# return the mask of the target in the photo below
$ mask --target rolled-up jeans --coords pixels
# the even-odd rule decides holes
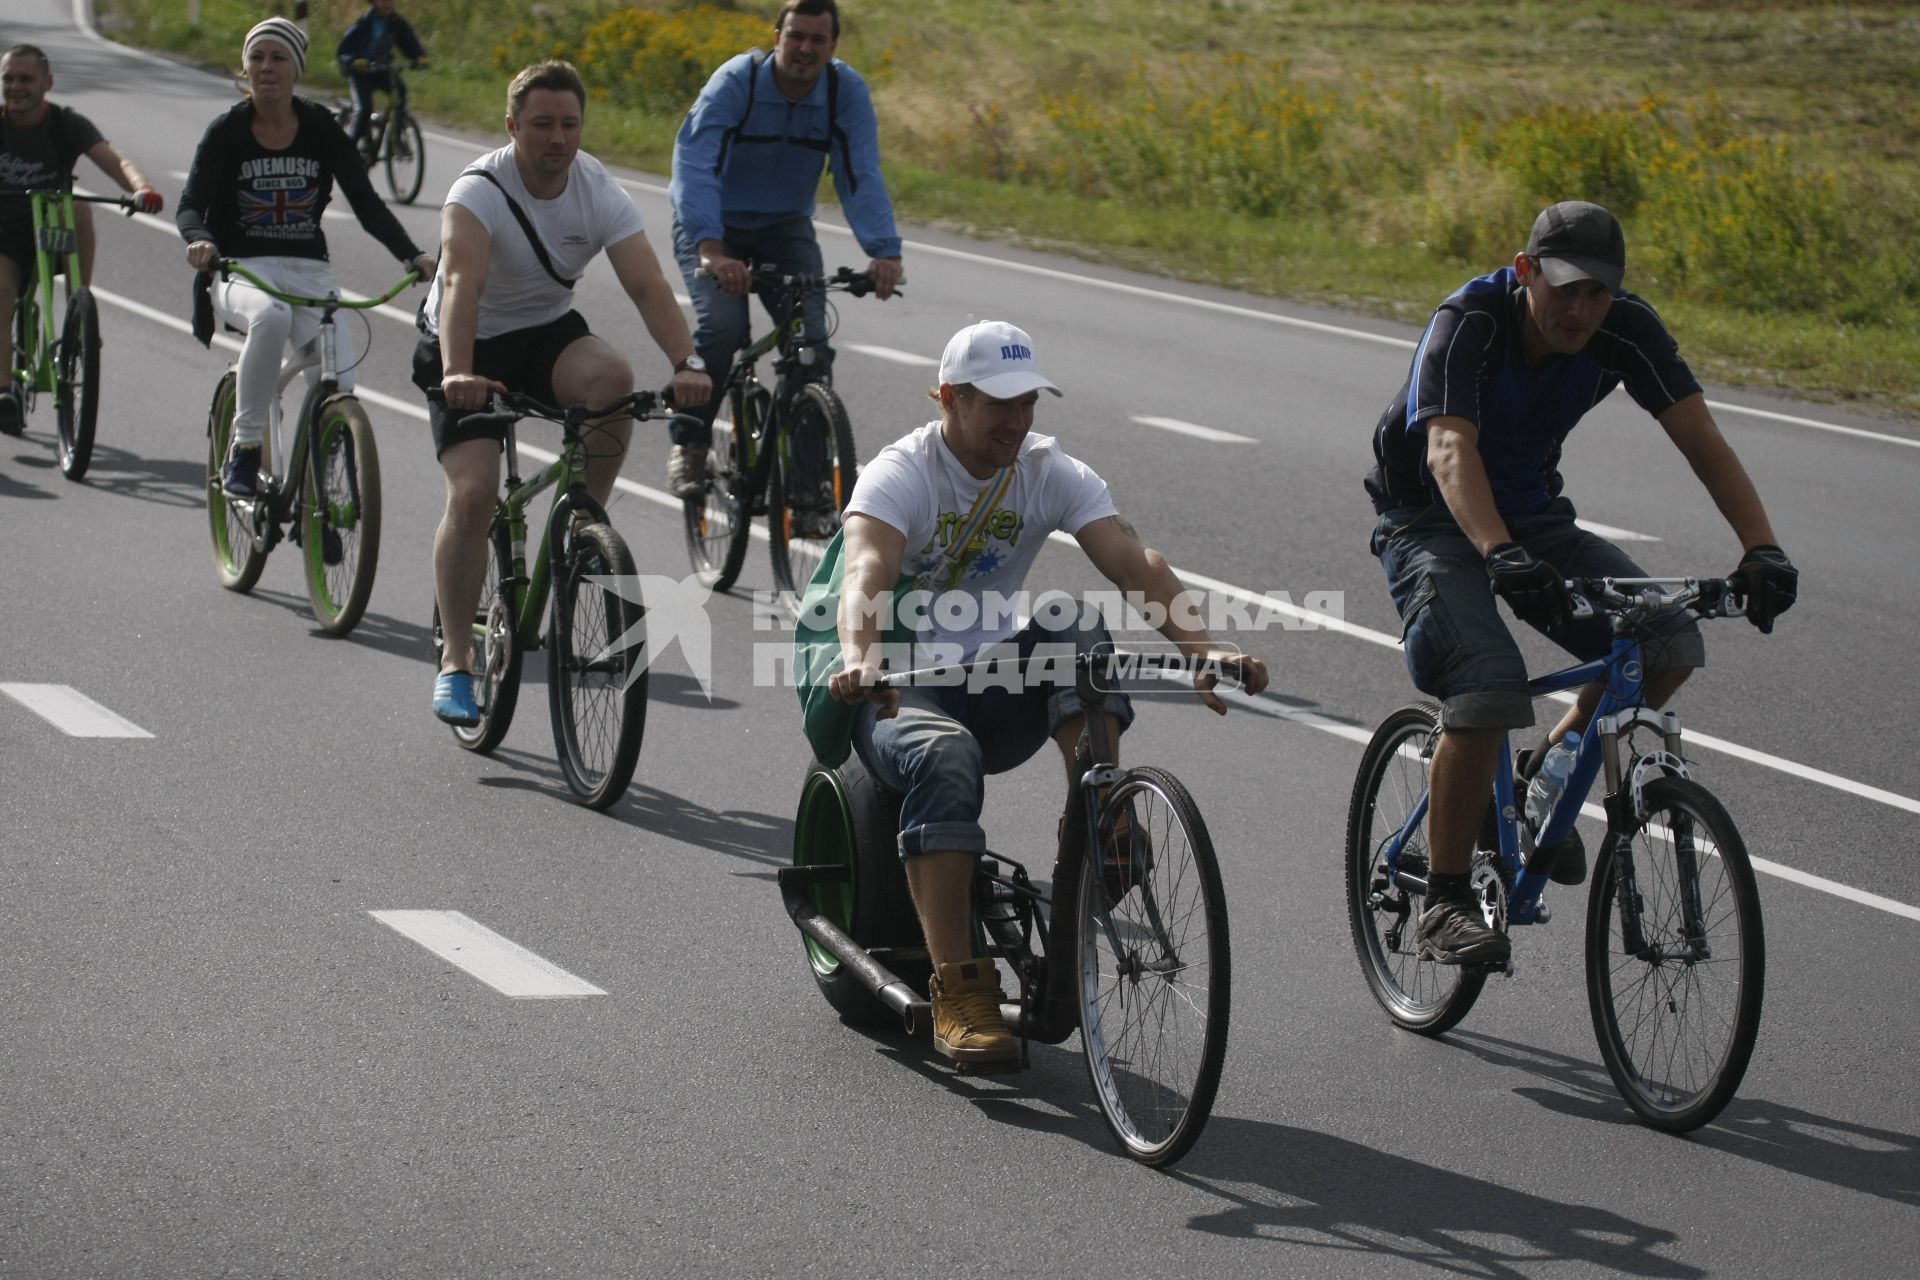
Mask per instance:
[[[1104,627],[1075,622],[1060,630],[1048,630],[1036,619],[1007,641],[982,648],[975,661],[1014,656],[1063,660],[1053,669],[1067,672],[1067,685],[989,678],[976,685],[919,686],[903,689],[897,716],[878,720],[876,704],[862,706],[853,730],[854,749],[876,779],[903,794],[898,846],[902,857],[939,852],[983,853],[988,846],[979,820],[984,806],[985,776],[1011,770],[1034,756],[1063,724],[1083,715],[1085,708],[1071,682],[1072,654],[1109,639]],[[1123,731],[1135,715],[1129,697],[1112,691],[1101,696],[1100,711],[1116,717]]]

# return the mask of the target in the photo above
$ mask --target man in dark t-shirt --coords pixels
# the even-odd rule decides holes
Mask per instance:
[[[74,167],[81,156],[87,156],[125,190],[136,195],[144,212],[158,212],[163,200],[131,162],[119,154],[86,117],[45,100],[55,80],[46,54],[34,45],[15,45],[0,57],[0,375],[13,370],[13,312],[20,292],[32,282],[36,261],[29,201],[11,193],[50,189],[71,190]],[[90,280],[93,255],[93,226],[88,205],[76,205],[75,214],[83,279]],[[0,429],[19,426],[20,407],[4,377],[0,376]]]
[[[1421,955],[1441,963],[1499,964],[1508,956],[1507,938],[1486,924],[1468,889],[1470,867],[1505,733],[1534,723],[1523,660],[1494,603],[1503,596],[1515,614],[1585,661],[1606,655],[1612,640],[1604,617],[1574,622],[1564,577],[1644,576],[1620,549],[1577,526],[1557,468],[1565,440],[1584,415],[1620,385],[1665,429],[1738,537],[1744,554],[1732,577],[1746,598],[1747,617],[1765,633],[1796,597],[1797,573],[1777,544],[1761,500],[1706,406],[1705,397],[1653,308],[1621,288],[1625,267],[1624,236],[1616,219],[1599,205],[1569,200],[1544,210],[1511,267],[1470,281],[1440,305],[1420,342],[1407,381],[1374,430],[1375,465],[1365,481],[1378,518],[1372,539],[1404,626],[1406,660],[1416,686],[1442,702],[1442,730],[1429,771],[1429,890],[1421,924]],[[1704,646],[1691,616],[1676,610],[1654,617],[1645,643],[1647,701],[1662,705],[1704,658]],[[1556,882],[1578,885],[1586,874],[1585,856],[1575,836],[1543,855]],[[1526,760],[1537,763],[1547,743],[1586,726],[1601,690],[1593,685]]]

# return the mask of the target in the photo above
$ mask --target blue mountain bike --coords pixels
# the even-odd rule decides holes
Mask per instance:
[[[1608,656],[1534,679],[1528,689],[1534,697],[1603,682],[1605,690],[1583,736],[1565,789],[1538,832],[1530,831],[1517,803],[1512,755],[1503,745],[1488,822],[1472,861],[1471,884],[1490,928],[1548,922],[1545,870],[1527,867],[1535,849],[1551,850],[1569,835],[1596,775],[1604,773],[1606,833],[1593,869],[1586,921],[1585,958],[1590,1011],[1602,1058],[1621,1095],[1647,1125],[1670,1132],[1686,1132],[1712,1121],[1734,1094],[1749,1063],[1761,1015],[1765,963],[1760,901],[1746,848],[1724,806],[1690,776],[1676,715],[1644,706],[1640,624],[1659,608],[1686,607],[1703,617],[1741,616],[1745,605],[1726,580],[1646,579],[1570,580],[1578,617],[1605,612],[1615,636]],[[1365,750],[1351,801],[1346,842],[1347,895],[1353,939],[1371,991],[1398,1026],[1426,1035],[1441,1035],[1466,1017],[1494,968],[1442,965],[1420,956],[1418,925],[1427,887],[1427,769],[1439,736],[1439,708],[1423,701],[1400,708],[1384,719]]]

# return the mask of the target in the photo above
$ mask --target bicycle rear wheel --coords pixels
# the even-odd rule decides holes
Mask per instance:
[[[18,436],[23,435],[33,393],[31,373],[34,353],[38,347],[38,306],[35,288],[21,290],[14,309],[14,367],[0,371],[16,400],[18,417],[0,424],[0,434]],[[14,376],[22,371],[30,375],[25,378]]]
[[[573,532],[565,560],[554,579],[553,622],[549,639],[549,695],[557,752],[568,785],[582,803],[596,809],[608,809],[621,798],[633,774],[641,746],[647,699],[647,648],[635,564],[623,540],[609,525],[592,524]],[[623,580],[616,585],[591,580],[604,575]]]
[[[64,476],[73,480],[81,479],[89,467],[95,439],[99,396],[100,339],[96,303],[89,289],[81,288],[70,297],[56,361],[56,415],[58,432],[57,459]]]
[[[1229,1030],[1231,970],[1226,904],[1217,862],[1205,824],[1187,791],[1173,776],[1157,768],[1129,768],[1109,791],[1099,821],[1098,865],[1082,866],[1077,896],[1081,1033],[1090,1079],[1110,1131],[1131,1158],[1154,1167],[1168,1166],[1189,1150],[1208,1120],[1218,1084]],[[1130,833],[1116,840],[1113,819],[1131,813]]]
[[[1603,1060],[1621,1094],[1646,1124],[1670,1132],[1687,1132],[1711,1121],[1730,1100],[1744,1076],[1757,1037],[1764,987],[1764,938],[1757,887],[1744,843],[1721,803],[1691,779],[1665,778],[1650,783],[1645,792],[1647,818],[1626,839],[1610,834],[1595,870],[1587,920],[1587,979],[1591,1013]]]
[[[423,184],[425,155],[422,131],[411,112],[393,112],[387,124],[383,138],[384,168],[388,187],[395,202],[410,205],[417,197]]]
[[[747,491],[747,467],[741,464],[739,423],[714,421],[714,438],[707,450],[707,490],[701,497],[685,499],[684,508],[687,556],[693,563],[693,573],[705,587],[725,592],[739,576],[739,569],[747,558],[747,531],[753,519],[753,500]]]
[[[510,581],[511,567],[509,535],[504,527],[496,526],[489,533],[489,564],[483,592],[470,626],[474,673],[474,695],[481,716],[477,726],[450,726],[461,748],[481,754],[491,753],[506,736],[516,708],[521,679],[523,655],[515,629],[519,592]],[[439,670],[443,652],[442,621],[437,602],[433,609],[434,667]]]
[[[358,401],[342,394],[321,405],[302,493],[302,549],[310,600],[322,628],[335,635],[348,634],[363,615],[372,591],[378,559],[381,521],[380,467],[371,425]]]
[[[1397,1025],[1424,1035],[1440,1035],[1467,1015],[1484,986],[1485,976],[1420,958],[1417,926],[1425,895],[1389,883],[1384,862],[1385,847],[1404,825],[1426,790],[1427,767],[1439,734],[1439,709],[1431,703],[1415,703],[1397,709],[1382,722],[1365,749],[1350,803],[1345,852],[1350,931],[1369,988]],[[1399,858],[1399,868],[1425,876],[1428,867],[1425,824],[1409,838]]]
[[[788,503],[794,441],[809,436],[821,441],[826,455],[819,480],[831,487],[833,512],[842,512],[851,493],[857,467],[854,443],[846,408],[831,388],[819,383],[808,383],[795,395],[788,429],[782,436],[780,455],[774,459],[768,520],[770,556],[776,590],[797,595],[803,592],[824,555],[831,537],[799,537],[794,533],[794,517]]]
[[[237,392],[237,372],[229,370],[218,384],[209,410],[206,479],[207,506],[216,575],[223,587],[238,592],[248,592],[258,579],[265,565],[266,552],[255,538],[252,522],[252,503],[229,500],[222,485],[222,471],[231,443]]]

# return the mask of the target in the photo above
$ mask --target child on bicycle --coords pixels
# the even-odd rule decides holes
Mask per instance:
[[[396,46],[415,68],[426,67],[426,51],[407,19],[396,12],[396,0],[370,0],[369,9],[344,32],[335,52],[343,76],[348,80],[355,105],[348,133],[356,147],[362,146],[367,135],[375,90],[394,93],[392,70],[374,68],[374,64],[391,65]]]
[[[431,279],[436,260],[421,252],[374,191],[350,143],[326,107],[293,94],[307,56],[306,34],[290,20],[274,17],[253,26],[242,45],[247,97],[209,125],[196,151],[176,219],[196,271],[195,335],[210,343],[215,315],[246,334],[240,358],[233,445],[221,478],[226,494],[243,498],[256,497],[264,432],[277,386],[282,353],[291,339],[296,349],[314,339],[321,319],[317,309],[290,307],[238,278],[215,283],[209,273],[219,258],[235,258],[283,292],[319,298],[336,289],[321,220],[336,180],[363,226],[403,263]],[[341,389],[352,389],[351,370],[340,370]]]
[[[1417,348],[1409,378],[1374,430],[1375,466],[1365,481],[1378,517],[1371,541],[1404,624],[1406,662],[1418,689],[1442,701],[1442,732],[1430,766],[1429,903],[1420,920],[1422,955],[1444,964],[1498,964],[1510,954],[1506,935],[1488,926],[1470,895],[1469,875],[1505,733],[1534,723],[1522,655],[1494,605],[1503,596],[1516,615],[1583,660],[1605,655],[1611,639],[1603,618],[1574,623],[1564,578],[1644,575],[1620,549],[1577,526],[1557,468],[1564,440],[1585,414],[1620,384],[1661,424],[1739,538],[1744,554],[1732,576],[1747,598],[1746,617],[1765,633],[1796,598],[1797,572],[1779,547],[1760,498],[1658,316],[1642,299],[1621,290],[1626,261],[1624,235],[1614,215],[1596,204],[1567,200],[1543,210],[1511,267],[1471,280],[1440,305]],[[1690,615],[1675,609],[1654,617],[1646,650],[1648,702],[1661,706],[1704,659],[1704,644]],[[1567,732],[1583,730],[1601,690],[1586,690],[1541,746],[1523,755],[1523,775]],[[1578,885],[1586,876],[1586,859],[1575,837],[1548,853],[1553,881]]]

